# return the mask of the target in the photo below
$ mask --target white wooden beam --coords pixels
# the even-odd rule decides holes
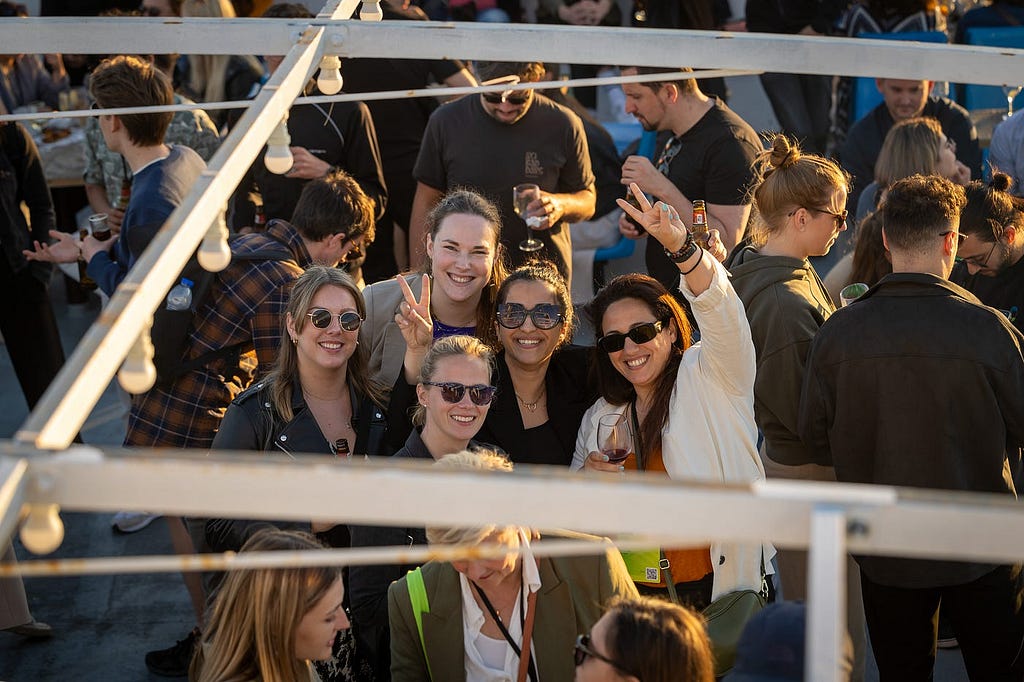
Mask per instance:
[[[847,636],[846,619],[846,518],[842,509],[829,505],[819,505],[812,510],[810,540],[808,550],[808,606],[805,639],[805,679],[821,682],[839,682],[845,678],[840,675],[839,664]]]
[[[385,21],[380,23],[318,19],[312,20],[256,19],[34,19],[0,22],[0,43],[8,52],[65,52],[91,54],[117,52],[146,53],[285,54],[307,24],[327,26],[326,49],[342,56],[519,60],[604,64],[639,64],[670,67],[749,69],[795,73],[918,79],[995,85],[1024,82],[1024,51],[1016,49],[945,45],[896,41],[728,32],[543,25]]]
[[[28,468],[27,460],[18,458],[4,457],[0,459],[0,555],[2,555],[9,539],[17,525],[24,500],[27,483],[26,473]]]
[[[519,524],[544,528],[569,528],[601,534],[634,534],[636,517],[621,510],[658,509],[644,518],[646,534],[698,544],[715,538],[746,542],[768,539],[783,547],[807,547],[813,510],[823,504],[840,510],[859,532],[847,540],[850,553],[1004,562],[1024,560],[1024,508],[1005,495],[923,491],[876,486],[779,481],[766,481],[748,486],[699,484],[633,475],[614,477],[591,476],[544,468],[519,467],[514,476],[442,471],[419,462],[397,464],[387,459],[340,463],[328,456],[282,462],[264,454],[207,457],[163,450],[156,456],[104,456],[99,449],[79,447],[70,452],[41,456],[29,447],[0,444],[0,454],[29,459],[29,477],[46,476],[55,483],[42,492],[29,485],[27,502],[57,503],[65,510],[99,512],[136,508],[180,516],[340,521],[365,524],[447,526],[471,523]],[[516,504],[496,505],[493,500],[517,500]]]

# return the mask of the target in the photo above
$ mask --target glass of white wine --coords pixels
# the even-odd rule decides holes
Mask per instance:
[[[516,213],[527,225],[529,231],[532,227],[532,220],[527,216],[529,204],[540,197],[540,189],[538,185],[531,183],[523,183],[513,187],[513,205]],[[526,252],[534,252],[543,248],[543,242],[535,238],[531,231],[526,239],[519,244],[519,250]]]

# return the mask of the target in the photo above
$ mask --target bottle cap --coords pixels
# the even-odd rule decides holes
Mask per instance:
[[[188,278],[183,277],[180,283],[184,285],[189,287],[193,287],[194,286],[194,282]]]

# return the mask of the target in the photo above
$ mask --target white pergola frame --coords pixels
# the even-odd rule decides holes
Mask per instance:
[[[390,524],[516,523],[544,528],[565,527],[605,534],[630,534],[634,521],[622,509],[645,509],[646,538],[692,544],[715,539],[734,541],[770,540],[783,547],[806,547],[810,550],[808,679],[835,680],[845,617],[845,552],[1003,562],[1024,560],[1024,542],[1019,535],[1024,508],[1000,496],[898,490],[884,487],[769,481],[750,486],[728,487],[625,476],[615,480],[528,469],[511,476],[485,476],[379,463],[339,467],[324,460],[276,465],[249,454],[227,459],[130,453],[69,445],[135,340],[146,333],[153,313],[275,127],[291,105],[323,54],[366,57],[457,58],[712,68],[922,79],[995,85],[1024,82],[1024,51],[1009,49],[811,37],[643,29],[397,22],[375,24],[349,21],[359,0],[331,0],[315,20],[85,19],[33,19],[0,21],[0,42],[7,52],[247,54],[285,55],[283,62],[224,142],[193,189],[132,270],[11,443],[0,443],[0,541],[10,536],[26,506],[52,504],[75,511],[151,510],[175,515],[338,520]],[[198,562],[183,558],[98,560],[0,567],[0,574],[199,569]],[[434,550],[340,551],[319,555],[341,563],[380,562],[383,556],[424,558]],[[309,555],[225,558],[221,562],[311,562]],[[550,544],[543,551],[563,553],[569,549]]]

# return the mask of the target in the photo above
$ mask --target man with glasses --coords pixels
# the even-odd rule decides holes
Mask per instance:
[[[410,222],[410,263],[415,267],[421,265],[425,256],[425,217],[447,191],[457,187],[468,187],[485,195],[499,207],[502,217],[502,242],[514,267],[537,255],[553,263],[568,283],[571,278],[571,239],[568,224],[590,219],[595,209],[596,195],[586,136],[578,115],[531,90],[515,90],[515,84],[539,81],[544,71],[542,63],[476,62],[475,68],[480,81],[485,84],[508,83],[509,90],[464,97],[435,111],[428,124],[414,172],[417,184]],[[523,183],[537,184],[541,195],[528,206],[525,216],[517,216],[513,204],[513,187]],[[523,251],[519,246],[529,235],[543,243],[539,251]]]
[[[640,155],[628,156],[622,167],[622,184],[636,183],[644,193],[676,208],[689,229],[692,225],[692,200],[705,200],[709,227],[717,229],[726,249],[730,250],[742,239],[750,208],[747,191],[754,181],[753,163],[763,147],[754,130],[718,98],[703,95],[694,79],[622,84],[626,99],[626,112],[636,117],[645,130],[670,133],[654,161]],[[679,271],[656,240],[648,239],[646,259],[648,273],[672,291],[678,289]],[[666,69],[659,67],[627,67],[622,69],[622,76],[662,74]],[[635,239],[642,236],[623,214],[618,227],[625,236]]]
[[[961,247],[951,279],[976,295],[983,303],[999,310],[1019,329],[1024,330],[1024,218],[1017,207],[1020,200],[1009,195],[1009,178],[998,173],[990,186],[980,182],[973,182],[966,188],[967,204],[961,222],[961,229],[970,235],[970,239]]]
[[[916,175],[894,183],[882,207],[883,240],[891,256],[893,271],[856,301],[834,313],[819,330],[808,357],[798,430],[815,462],[833,466],[840,482],[996,493],[1016,498],[1011,471],[1018,464],[1024,437],[1024,337],[1000,313],[982,305],[972,294],[947,280],[960,247],[970,243],[958,229],[965,200],[964,190],[943,177]],[[859,565],[866,621],[881,680],[931,680],[936,644],[935,621],[939,607],[951,623],[971,679],[1001,680],[1022,679],[1017,657],[1024,641],[1019,566],[855,555]]]
[[[838,158],[843,168],[851,174],[852,180],[847,205],[851,212],[855,210],[862,190],[874,180],[874,169],[885,137],[896,122],[918,117],[929,117],[938,120],[944,134],[953,142],[959,160],[970,169],[971,177],[978,178],[981,174],[981,152],[976,131],[967,111],[950,99],[931,94],[933,82],[925,80],[880,79],[876,79],[876,86],[884,100],[850,128]]]

